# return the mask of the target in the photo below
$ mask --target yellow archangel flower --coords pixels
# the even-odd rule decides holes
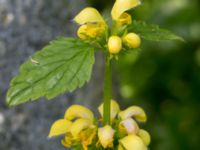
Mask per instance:
[[[52,137],[66,134],[65,135],[64,139],[60,142],[66,147],[72,147],[70,146],[74,143],[72,142],[80,141],[84,149],[85,150],[87,150],[88,145],[92,144],[92,141],[93,139],[96,135],[97,127],[96,127],[93,125],[94,117],[93,113],[87,108],[80,105],[73,105],[67,109],[65,114],[64,119],[57,120],[52,126],[50,130],[49,137]]]
[[[74,21],[80,25],[81,25],[77,32],[78,36],[82,39],[90,38],[94,38],[101,35],[104,31],[105,32],[107,26],[103,18],[99,12],[94,8],[90,7],[88,7],[84,9],[74,18]]]

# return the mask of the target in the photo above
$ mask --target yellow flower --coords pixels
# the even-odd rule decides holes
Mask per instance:
[[[111,120],[114,120],[116,116],[120,110],[119,106],[117,102],[113,100],[111,100]],[[102,118],[103,116],[103,104],[101,104],[98,108],[99,112],[101,115]]]
[[[124,120],[131,117],[135,118],[136,120],[142,122],[146,122],[147,119],[146,114],[142,108],[137,106],[132,106],[128,108],[123,111],[119,112],[118,117],[119,115],[120,119]]]
[[[70,131],[70,130],[72,123],[71,121],[64,119],[59,119],[61,120],[57,120],[56,123],[55,121],[51,127],[50,132],[48,137],[51,138],[51,137],[60,135],[65,134]]]
[[[129,135],[125,137],[120,140],[119,139],[120,146],[119,144],[118,150],[147,150],[147,148],[144,144],[141,138],[133,134],[132,134],[130,135]]]
[[[87,108],[83,106],[79,105],[73,105],[66,110],[64,118],[69,120],[73,120],[77,118],[84,118],[90,120],[92,122],[94,118],[94,116],[92,112],[93,111],[91,111]]]
[[[84,9],[76,16],[75,15],[74,21],[79,24],[82,25],[88,23],[96,23],[101,22],[105,23],[104,19],[103,18],[99,12],[94,8],[90,7],[88,7]]]
[[[139,47],[141,43],[141,39],[140,38],[137,34],[133,33],[129,33],[123,37],[123,41],[128,47],[133,48],[138,48]]]
[[[112,148],[113,146],[114,135],[115,131],[110,127],[112,126],[107,125],[103,127],[98,129],[98,136],[100,144],[104,147],[102,148]]]
[[[90,7],[88,7],[84,9],[74,18],[74,21],[81,25],[78,30],[77,33],[78,37],[82,38],[80,39],[94,38],[101,35],[106,30],[106,26],[107,26],[103,18],[99,12],[94,8]]]
[[[49,137],[57,136],[58,135],[65,134],[65,136],[63,140],[61,141],[62,145],[66,147],[70,147],[72,146],[74,142],[78,142],[79,141],[81,142],[84,149],[85,150],[87,150],[88,145],[90,145],[91,144],[93,139],[96,135],[97,129],[93,124],[94,117],[92,112],[88,109],[87,108],[80,105],[73,105],[67,109],[65,115],[64,119],[61,119],[57,121],[52,125],[49,135]],[[73,122],[71,122],[75,119],[77,119]]]
[[[128,134],[137,134],[139,130],[139,127],[137,123],[136,124],[136,120],[135,122],[132,118],[128,118],[120,122],[119,126],[119,130],[121,133]]]
[[[150,144],[151,140],[150,134],[146,131],[146,130],[140,129],[138,133],[138,135],[143,141],[146,146],[148,146]]]
[[[116,0],[116,1],[112,9],[111,13],[113,20],[118,20],[122,14],[126,11],[135,7],[141,4],[141,1],[139,0]]]
[[[116,54],[120,52],[122,48],[122,41],[120,37],[116,36],[111,36],[108,41],[108,49],[111,54]]]

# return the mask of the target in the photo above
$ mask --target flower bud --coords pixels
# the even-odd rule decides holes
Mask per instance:
[[[128,47],[133,48],[138,48],[139,47],[141,43],[141,39],[137,34],[133,33],[129,33],[123,37],[123,41]]]
[[[119,53],[122,47],[122,41],[120,37],[116,36],[111,36],[108,41],[108,49],[111,54],[115,54]]]

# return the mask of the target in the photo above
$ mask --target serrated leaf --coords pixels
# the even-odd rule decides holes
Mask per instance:
[[[128,26],[128,32],[134,32],[138,34],[143,38],[147,40],[155,41],[159,41],[174,40],[184,41],[185,40],[181,37],[176,35],[170,31],[166,30],[167,29],[162,29],[157,25],[148,24],[142,21],[133,21],[133,23],[132,24]]]
[[[23,103],[30,100],[35,100],[43,96],[47,98],[47,99],[51,99],[58,95],[67,91],[72,91],[79,87],[83,86],[85,82],[89,80],[91,75],[92,67],[94,63],[94,49],[88,44],[80,40],[71,38],[65,38],[63,37],[51,42],[49,46],[47,46],[37,53],[20,67],[19,73],[11,82],[10,88],[7,93],[7,104],[11,106]]]

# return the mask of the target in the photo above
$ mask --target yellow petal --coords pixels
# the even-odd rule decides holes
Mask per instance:
[[[111,54],[117,54],[121,51],[122,47],[122,41],[120,37],[116,36],[111,36],[110,38],[109,36],[108,45],[108,49]]]
[[[147,150],[147,148],[144,144],[142,140],[137,136],[133,134],[131,135],[129,135],[125,137],[119,141],[122,147],[126,150]]]
[[[150,134],[146,131],[146,130],[140,129],[138,133],[138,135],[143,141],[146,146],[148,146],[150,144],[151,140]]]
[[[98,136],[100,144],[104,147],[102,148],[111,148],[113,147],[114,133],[115,131],[110,127],[112,126],[107,125],[103,127],[98,129]]]
[[[118,103],[114,100],[111,100],[111,120],[115,119],[116,116],[120,110]],[[103,116],[103,102],[98,108],[99,112],[102,118]]]
[[[86,129],[81,132],[80,133],[80,139],[84,148],[87,149],[88,146],[92,144],[93,140],[95,137],[97,132],[95,131],[97,131],[97,127],[93,126],[91,126],[91,127]]]
[[[82,144],[83,148],[83,150],[88,150],[88,146]]]
[[[71,134],[72,133],[67,133],[65,137],[63,137],[65,138],[61,140],[61,144],[65,147],[70,148],[72,145],[74,141],[73,142],[73,138]]]
[[[80,37],[82,39],[92,38],[96,38],[97,36],[101,36],[101,35],[106,29],[106,28],[105,24],[101,23],[88,23],[86,24],[85,24],[79,27],[78,31],[77,32],[78,37]]]
[[[118,147],[118,150],[125,150],[120,144]]]
[[[121,15],[126,11],[137,6],[141,4],[141,1],[139,0],[116,0],[116,1],[112,9],[111,13],[113,20],[118,20]]]
[[[87,23],[103,22],[105,23],[104,19],[103,18],[99,12],[94,8],[90,7],[88,7],[84,9],[74,18],[74,21],[81,25]]]
[[[81,131],[90,127],[91,125],[92,127],[92,123],[91,120],[80,118],[82,119],[78,119],[72,124],[71,129],[70,131],[74,138],[77,139],[79,138],[79,135]]]
[[[55,121],[51,127],[50,132],[48,137],[51,138],[51,137],[61,135],[66,133],[69,132],[70,128],[72,124],[72,122],[68,120],[64,119],[59,119],[61,120],[57,120],[56,123]]]
[[[137,123],[131,118],[128,118],[120,122],[119,127],[119,131],[123,133],[124,132],[126,134],[137,134],[139,130],[139,127]]]
[[[133,117],[138,121],[142,122],[146,122],[147,118],[145,113],[143,109],[140,107],[136,106],[132,106],[123,111],[119,112],[119,114],[118,114],[121,119],[124,120],[128,118]]]
[[[83,24],[85,25],[81,25],[77,31],[77,34],[80,39],[87,39],[87,29],[88,31],[87,27],[88,29],[87,24]]]
[[[94,117],[93,113],[87,108],[83,106],[79,105],[73,105],[69,107],[65,113],[65,114],[64,118],[70,120],[71,120],[78,118],[85,118],[91,121],[93,121]]]
[[[141,39],[137,34],[133,33],[129,33],[123,37],[123,41],[128,47],[133,48],[138,48],[141,44]]]

